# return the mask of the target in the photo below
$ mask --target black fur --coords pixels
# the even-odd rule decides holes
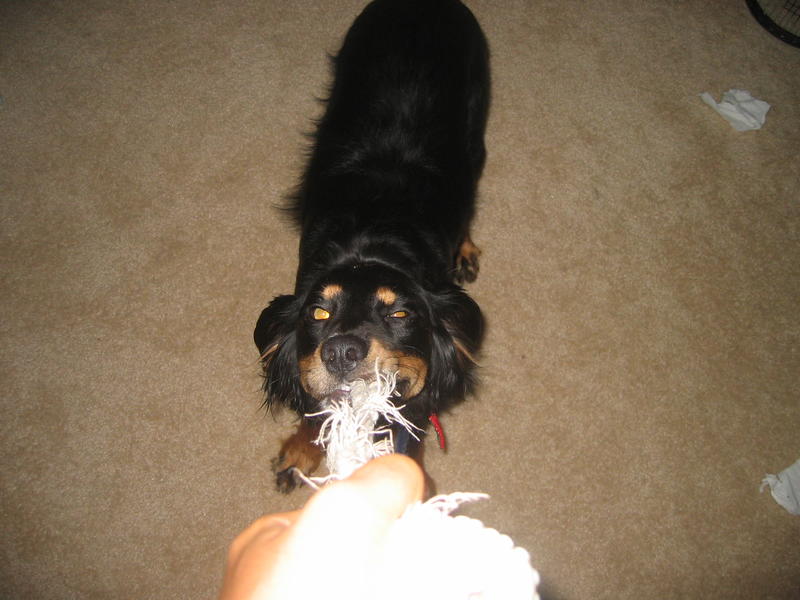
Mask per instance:
[[[457,0],[375,0],[355,20],[334,63],[334,80],[325,112],[318,125],[310,158],[295,196],[288,207],[301,232],[298,269],[294,294],[277,296],[259,317],[254,337],[262,357],[267,405],[284,404],[301,414],[318,411],[330,396],[330,388],[357,375],[369,377],[375,366],[334,363],[346,355],[363,361],[366,347],[401,362],[409,375],[402,401],[411,420],[424,429],[429,413],[441,411],[468,394],[475,384],[473,357],[480,347],[484,326],[479,308],[457,284],[477,274],[477,251],[468,239],[477,185],[485,161],[484,135],[489,99],[488,51],[482,31],[469,10]],[[313,374],[301,377],[301,367],[312,368]],[[319,308],[330,316],[315,319]],[[330,339],[324,359],[320,349]]]

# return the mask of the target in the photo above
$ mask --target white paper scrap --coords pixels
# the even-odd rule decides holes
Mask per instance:
[[[715,110],[724,118],[738,131],[745,131],[759,129],[764,124],[767,112],[770,108],[770,104],[762,100],[756,99],[746,90],[732,89],[722,95],[722,99],[718,104],[708,92],[700,94],[701,99]]]
[[[800,515],[800,458],[794,464],[780,472],[778,475],[767,474],[762,482],[761,489],[762,493],[766,487],[770,487],[773,498],[784,508],[793,515]]]

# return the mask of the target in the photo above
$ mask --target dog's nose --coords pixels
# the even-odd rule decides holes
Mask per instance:
[[[341,376],[355,369],[358,364],[363,360],[367,352],[367,345],[365,341],[353,335],[337,335],[324,342],[321,348],[321,356],[326,368],[330,373]]]

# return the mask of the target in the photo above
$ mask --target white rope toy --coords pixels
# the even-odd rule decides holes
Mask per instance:
[[[450,514],[466,502],[489,498],[485,493],[454,493],[436,496],[425,502],[412,504],[391,528],[386,545],[386,559],[375,574],[375,581],[381,583],[377,596],[384,600],[413,598],[443,600],[538,600],[539,573],[531,567],[528,551],[515,546],[511,538],[483,525],[479,520]],[[401,424],[414,438],[417,428],[403,417],[399,408],[389,400],[395,393],[396,377],[395,373],[381,373],[376,369],[376,380],[368,385],[362,380],[352,383],[348,399],[333,401],[330,408],[310,416],[326,416],[316,442],[326,449],[326,462],[330,474],[326,477],[302,478],[315,488],[332,479],[343,479],[369,460],[392,452],[394,445],[389,427],[374,428],[380,416],[390,424]]]
[[[358,468],[373,458],[392,453],[394,448],[391,431],[388,427],[374,428],[380,415],[390,424],[396,423],[402,425],[415,439],[419,439],[413,430],[419,430],[401,414],[402,407],[397,407],[388,399],[395,394],[396,374],[392,373],[383,374],[376,369],[376,380],[369,384],[362,380],[356,380],[351,385],[347,399],[332,401],[330,408],[307,416],[312,417],[327,416],[322,425],[316,443],[326,449],[326,464],[330,474],[322,478],[308,478],[315,483],[324,483],[331,479],[343,479],[348,477]]]

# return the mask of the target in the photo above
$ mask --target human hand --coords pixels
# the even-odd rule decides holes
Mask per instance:
[[[357,599],[373,597],[367,590],[371,573],[382,556],[384,544],[390,527],[403,513],[407,506],[422,499],[424,490],[424,476],[418,465],[406,456],[393,454],[370,461],[345,480],[329,484],[314,495],[302,510],[264,516],[253,523],[238,536],[231,545],[220,600],[297,600],[323,597]]]

